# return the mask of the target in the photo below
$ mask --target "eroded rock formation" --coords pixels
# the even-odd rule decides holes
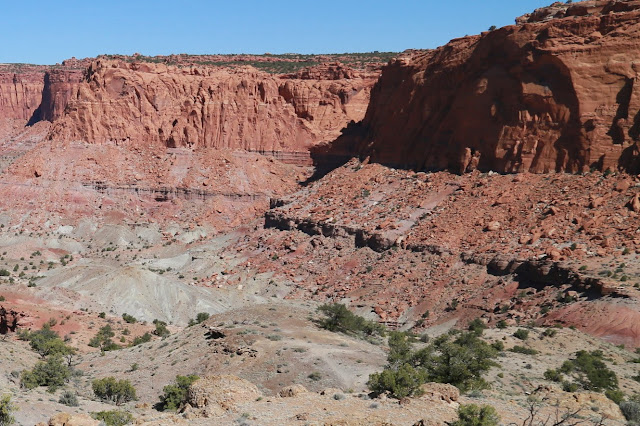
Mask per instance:
[[[315,142],[332,140],[349,121],[363,119],[369,97],[369,92],[377,77],[377,73],[361,74],[342,66],[337,76],[335,67],[327,69],[325,78],[318,72],[298,78],[282,78],[247,67],[236,68],[200,67],[181,68],[157,64],[96,60],[87,68],[86,78],[78,79],[76,75],[49,73],[43,104],[43,118],[55,122],[49,137],[54,140],[80,140],[100,143],[106,141],[159,144],[171,147],[204,147],[241,149],[265,152],[306,152]]]
[[[30,120],[41,103],[44,71],[31,70],[22,72],[0,68],[0,118],[7,119]]]
[[[602,169],[622,167],[634,172],[640,171],[638,140],[640,136],[640,1],[604,2],[578,2],[572,6],[556,4],[550,9],[518,19],[522,24],[455,40],[435,50],[421,52],[395,60],[386,67],[372,93],[372,99],[364,121],[358,126],[354,126],[332,147],[317,150],[317,154],[333,154],[370,156],[371,160],[399,166],[423,169],[449,169],[462,172],[475,169],[508,172],[580,172],[593,168]]]

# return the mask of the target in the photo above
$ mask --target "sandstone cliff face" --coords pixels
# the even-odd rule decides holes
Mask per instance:
[[[576,4],[592,14],[576,13],[560,19],[541,18],[544,22],[527,23],[452,41],[443,47],[396,60],[386,67],[373,91],[370,105],[363,123],[338,141],[328,152],[371,156],[371,160],[395,165],[425,169],[451,169],[462,173],[476,168],[506,172],[548,172],[555,171],[578,172],[594,168],[602,169],[622,167],[632,171],[639,171],[640,102],[640,1],[599,2],[600,10],[594,10],[585,2]],[[563,7],[562,17],[572,9]]]
[[[41,97],[42,104],[40,110],[40,115],[38,119],[52,122],[62,117],[66,107],[77,86],[84,78],[84,71],[80,70],[49,70],[44,77],[44,85]]]
[[[158,144],[170,147],[203,147],[241,149],[264,152],[306,152],[315,142],[333,140],[348,122],[362,120],[376,75],[361,76],[341,75],[341,79],[307,80],[299,78],[281,78],[246,67],[237,69],[206,67],[179,68],[158,64],[146,64],[96,60],[89,67],[83,80],[75,76],[49,74],[49,81],[45,88],[42,117],[55,122],[49,138],[56,140],[80,140],[99,143],[109,141],[139,144]]]
[[[29,120],[41,103],[43,84],[43,78],[44,72],[32,71],[22,73],[13,71],[4,71],[0,68],[0,118],[6,119]]]

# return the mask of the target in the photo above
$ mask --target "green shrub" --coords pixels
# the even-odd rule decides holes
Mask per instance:
[[[80,405],[79,404],[77,397],[73,392],[69,391],[65,391],[60,397],[58,402],[65,405],[72,407],[76,407]]]
[[[537,350],[523,346],[515,345],[514,347],[510,349],[511,352],[523,354],[528,355],[535,355],[539,353]]]
[[[499,340],[492,343],[491,342],[491,346],[495,349],[500,352],[504,350],[504,343],[501,341]]]
[[[111,338],[115,336],[115,332],[113,330],[110,325],[106,325],[101,327],[95,336],[89,341],[88,345],[92,347],[96,347],[101,349],[103,351],[108,351],[120,349],[120,346],[113,342]]]
[[[626,401],[620,403],[619,406],[622,412],[625,417],[629,422],[633,422],[640,423],[640,403],[635,401]],[[1,409],[0,412],[1,414]]]
[[[529,335],[529,331],[525,329],[518,329],[517,331],[513,333],[513,336],[523,341],[528,339]]]
[[[487,383],[482,378],[482,374],[491,367],[497,365],[492,359],[496,357],[498,352],[495,348],[480,339],[475,332],[460,333],[455,340],[451,341],[452,335],[444,335],[434,340],[431,344],[417,351],[412,351],[412,345],[405,333],[397,332],[391,332],[389,336],[389,353],[387,359],[388,365],[382,372],[370,375],[368,385],[373,392],[379,394],[388,391],[393,397],[400,398],[415,394],[423,383],[430,381],[452,384],[464,392],[473,389],[482,389],[487,387]]]
[[[325,317],[319,321],[319,326],[330,331],[337,332],[341,332],[347,334],[372,336],[371,335],[385,336],[385,330],[383,326],[375,322],[367,320],[360,316],[353,314],[344,304],[326,304],[318,307],[318,312],[322,313]]]
[[[549,369],[544,372],[544,379],[556,382],[561,382],[563,378],[562,374],[556,370],[552,369]]]
[[[15,423],[15,419],[12,415],[12,413],[16,408],[11,402],[11,395],[3,395],[0,399],[0,425],[3,426],[7,425],[11,425]]]
[[[21,339],[29,341],[31,348],[43,358],[56,355],[65,356],[75,353],[75,349],[67,346],[55,331],[51,330],[49,323],[43,325],[42,329],[34,332],[29,332],[27,331],[20,336]]]
[[[10,272],[8,270],[4,269],[0,269],[0,276],[10,276]]]
[[[463,405],[463,404],[458,407],[458,420],[452,423],[449,423],[450,426],[496,426],[499,424],[500,418],[494,408],[488,405],[478,406],[474,404]]]
[[[507,322],[505,320],[501,320],[497,322],[496,326],[498,329],[502,329],[507,328]]]
[[[609,389],[605,391],[605,396],[617,404],[620,404],[624,399],[624,394],[621,390],[617,389]]]
[[[102,400],[120,405],[129,401],[136,399],[136,390],[128,380],[117,380],[113,377],[107,377],[102,379],[97,379],[92,382],[92,388],[95,395]]]
[[[32,370],[23,370],[21,374],[21,387],[28,389],[32,389],[39,386],[48,386],[48,392],[54,392],[68,381],[71,375],[70,368],[64,364],[61,356],[57,355],[55,356],[50,356],[46,361],[37,363]]]
[[[618,388],[618,380],[616,374],[606,366],[603,360],[603,353],[600,351],[594,351],[590,352],[582,350],[576,353],[575,359],[571,359],[564,362],[558,370],[547,370],[544,377],[550,380],[560,379],[562,373],[568,375],[577,383],[573,383],[569,381],[563,381],[563,390],[570,392],[574,392],[580,387],[586,390],[600,392],[604,392],[606,396],[617,403],[621,402],[624,396]]]
[[[151,341],[152,337],[150,333],[147,332],[141,336],[139,336],[135,337],[131,344],[131,346],[136,346],[141,344],[146,343]]]
[[[161,321],[157,319],[154,319],[153,324],[155,325],[155,329],[153,333],[158,336],[163,337],[169,336],[170,334],[169,329],[168,331],[166,322]]]
[[[91,413],[91,415],[94,419],[99,420],[103,422],[108,426],[123,426],[127,424],[132,423],[134,419],[133,415],[127,412],[123,411],[113,410],[108,411],[104,411]]]
[[[318,372],[312,372],[307,376],[310,380],[315,381],[319,381],[321,378],[322,377],[320,373]]]
[[[160,405],[162,410],[170,410],[174,411],[180,409],[186,402],[188,394],[188,390],[192,383],[193,383],[200,378],[196,375],[182,376],[177,375],[174,384],[168,385],[163,388],[164,393],[160,398]]]
[[[576,353],[576,359],[572,361],[575,369],[587,377],[580,377],[581,383],[585,389],[597,391],[606,390],[615,390],[618,386],[618,380],[616,374],[606,366],[606,364],[602,361],[603,355],[601,351],[588,352],[583,350]]]
[[[481,320],[477,318],[470,322],[470,323],[468,327],[468,330],[478,335],[482,335],[483,331],[487,328],[486,324]]]
[[[131,315],[127,314],[128,313],[123,313],[122,318],[126,323],[128,323],[132,324],[137,322],[137,319]]]
[[[207,320],[210,316],[211,315],[205,312],[202,312],[197,314],[195,319],[190,319],[188,325],[189,326],[193,326],[201,323]]]

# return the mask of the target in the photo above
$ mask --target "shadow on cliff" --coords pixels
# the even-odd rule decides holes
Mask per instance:
[[[341,130],[342,134],[335,140],[331,142],[314,146],[310,150],[310,155],[315,169],[313,174],[300,184],[306,186],[316,181],[321,179],[332,171],[344,165],[353,157],[359,157],[358,150],[359,142],[363,140],[366,134],[366,130],[362,122],[357,122],[351,121],[347,126]]]
[[[30,127],[39,122],[42,121],[42,104],[40,104],[36,110],[35,109],[32,115],[25,126]]]

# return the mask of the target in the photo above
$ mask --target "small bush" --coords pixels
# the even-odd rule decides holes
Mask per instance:
[[[131,315],[124,313],[122,316],[123,320],[127,323],[128,323],[132,324],[137,322],[137,319]]]
[[[608,368],[602,360],[603,355],[601,351],[595,351],[591,352],[583,351],[576,352],[576,359],[572,361],[574,368],[587,376],[581,379],[583,387],[588,390],[600,391],[603,390],[615,390],[618,386],[618,380],[616,374]]]
[[[92,418],[99,420],[103,422],[108,426],[123,426],[133,422],[134,418],[132,414],[124,411],[112,410],[108,411],[104,411],[91,413]]]
[[[626,419],[630,422],[636,422],[636,423],[640,422],[640,403],[633,401],[620,402],[619,406],[622,412]]]
[[[426,382],[426,372],[418,370],[408,364],[403,364],[396,369],[386,369],[379,373],[372,374],[369,378],[368,385],[371,391],[377,394],[388,392],[394,397],[400,399],[414,394],[422,384]]]
[[[313,372],[307,376],[310,380],[317,381],[319,381],[321,378],[322,377],[320,373],[318,372]]]
[[[605,396],[617,404],[621,404],[624,399],[624,394],[621,390],[617,389],[609,389],[605,391]]]
[[[135,337],[131,344],[131,346],[136,346],[141,344],[146,343],[151,341],[152,337],[150,333],[147,332],[141,336],[139,336]]]
[[[473,332],[478,335],[482,335],[484,330],[487,328],[486,324],[481,320],[478,318],[476,318],[469,324],[468,329],[469,331]]]
[[[577,352],[575,359],[571,359],[564,362],[558,370],[548,370],[545,374],[545,378],[550,380],[559,379],[562,373],[569,376],[576,382],[562,381],[563,389],[568,392],[574,392],[580,387],[586,390],[598,392],[604,392],[606,396],[615,402],[620,403],[623,399],[624,395],[618,388],[618,380],[616,374],[606,366],[603,360],[603,353],[600,351],[594,351],[590,352],[582,350]]]
[[[505,320],[501,320],[497,322],[496,327],[499,329],[503,329],[507,328],[507,322]]]
[[[58,402],[65,405],[72,407],[76,407],[80,405],[79,404],[77,397],[73,392],[69,391],[65,391],[60,397]]]
[[[43,358],[50,356],[65,356],[74,353],[76,350],[66,345],[56,332],[51,329],[49,324],[44,324],[41,330],[29,333],[27,330],[20,338],[29,341],[31,348]]]
[[[32,389],[39,386],[48,386],[48,392],[54,392],[68,381],[71,375],[71,372],[68,366],[64,364],[61,356],[50,356],[46,361],[37,363],[32,370],[23,370],[21,374],[21,387],[28,389]]]
[[[160,337],[165,337],[170,335],[166,322],[161,321],[157,319],[156,319],[152,322],[155,326],[154,334]]]
[[[473,404],[463,405],[458,408],[458,420],[452,423],[449,423],[450,426],[496,426],[499,424],[500,418],[493,407],[486,405],[480,406]]]
[[[563,381],[562,383],[562,387],[563,391],[568,392],[575,392],[577,391],[579,387],[577,384],[566,381]]]
[[[205,312],[202,312],[197,314],[195,319],[193,319],[189,320],[188,326],[193,326],[201,323],[207,320],[210,316],[210,314]]]
[[[544,372],[544,379],[556,382],[561,382],[563,378],[562,374],[556,370],[552,369],[549,369]]]
[[[497,364],[491,360],[496,357],[498,353],[496,349],[479,338],[475,332],[460,333],[455,340],[451,341],[452,335],[445,335],[437,338],[429,345],[417,351],[412,350],[412,345],[405,333],[397,332],[391,332],[389,338],[389,353],[387,359],[388,365],[382,372],[369,375],[368,387],[375,393],[389,392],[395,399],[413,395],[423,383],[430,381],[452,384],[464,392],[474,389],[482,389],[487,387],[487,383],[482,379],[482,374]]]
[[[160,404],[161,410],[170,410],[174,411],[180,409],[186,402],[188,394],[188,390],[192,383],[193,383],[200,378],[196,375],[182,376],[177,375],[174,384],[168,385],[163,388],[164,393],[160,398]]]
[[[106,325],[101,327],[95,336],[90,340],[88,344],[89,346],[99,348],[103,351],[108,351],[120,349],[120,346],[113,342],[111,338],[115,336],[115,332],[113,330],[110,325]]]
[[[522,346],[517,345],[510,349],[511,352],[523,354],[528,355],[535,355],[539,353],[537,350],[530,348]]]
[[[517,331],[513,333],[513,336],[523,341],[528,339],[529,335],[529,331],[525,329],[518,329]]]
[[[385,330],[383,326],[375,322],[367,320],[360,316],[354,314],[343,304],[326,304],[318,307],[318,311],[326,317],[318,322],[320,327],[335,332],[342,332],[346,334],[350,334],[370,336],[372,335],[385,336]]]
[[[16,419],[12,416],[12,412],[17,408],[11,403],[11,395],[3,395],[0,399],[0,425],[10,425],[14,423]]]
[[[136,390],[128,380],[117,380],[113,377],[107,377],[102,379],[97,379],[92,382],[92,388],[95,395],[102,400],[120,405],[129,401],[136,399]]]

